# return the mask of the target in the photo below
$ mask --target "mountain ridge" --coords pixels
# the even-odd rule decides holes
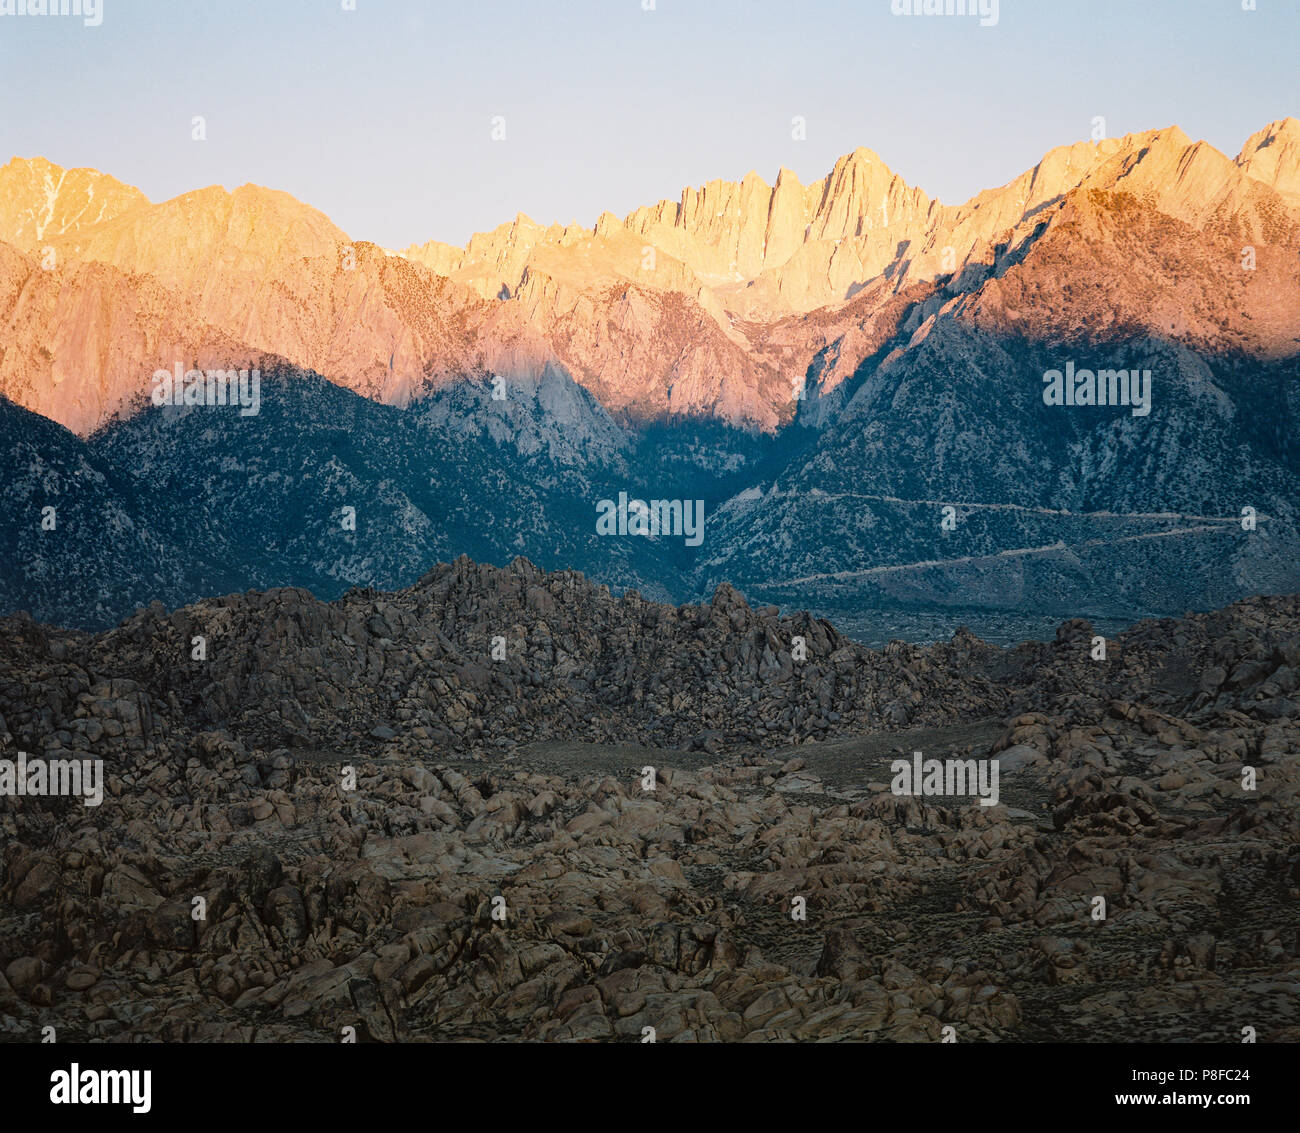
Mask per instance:
[[[737,182],[717,180],[618,218],[604,212],[591,227],[537,224],[522,215],[458,249],[434,242],[396,254],[350,237],[323,214],[285,193],[248,184],[230,192],[213,185],[154,205],[138,191],[94,170],[63,170],[42,159],[14,159],[0,171],[9,206],[0,210],[0,240],[29,255],[105,263],[190,297],[200,319],[245,348],[280,357],[391,404],[405,404],[461,374],[535,378],[557,365],[631,421],[698,414],[769,432],[789,423],[811,358],[775,358],[760,346],[766,329],[785,318],[841,308],[877,280],[897,292],[920,283],[975,291],[1009,249],[1023,247],[1079,190],[1130,191],[1164,213],[1200,227],[1213,224],[1267,247],[1294,243],[1300,209],[1300,122],[1285,117],[1252,134],[1234,160],[1174,127],[1051,149],[1032,169],[957,206],[946,206],[904,183],[864,146],[838,159],[829,174],[805,187],[785,168],[770,187],[754,172]],[[42,409],[85,433],[148,381],[147,370],[115,378],[115,389],[92,424],[81,399],[66,411],[48,400]],[[415,276],[395,280],[384,261],[412,263]],[[0,391],[32,407],[24,390],[10,383]],[[86,212],[97,185],[103,186],[97,212]],[[433,311],[444,326],[434,333],[424,312]],[[417,294],[414,308],[397,293]]]
[[[894,609],[1031,610],[1122,618],[1209,608],[1250,594],[1299,590],[1300,412],[1300,209],[1291,204],[1300,123],[1286,118],[1255,132],[1234,160],[1174,128],[1057,148],[1014,181],[953,208],[914,194],[862,148],[809,188],[791,174],[708,185],[619,220],[544,228],[524,216],[468,245],[466,270],[438,251],[446,273],[343,233],[322,214],[275,190],[206,188],[154,206],[104,181],[100,212],[88,186],[31,163],[3,167],[39,199],[0,212],[0,397],[74,430],[60,441],[9,410],[7,506],[26,519],[10,534],[6,605],[101,623],[155,597],[191,602],[219,588],[303,584],[328,597],[353,584],[407,585],[435,555],[505,562],[518,554],[666,601],[688,601],[728,581],[767,601]],[[264,380],[262,417],[241,418],[150,404],[155,369],[259,368]],[[703,545],[597,537],[592,508],[625,492],[630,498],[700,500],[708,518]],[[1056,369],[1146,373],[1150,411],[1045,403],[1043,377]],[[116,581],[95,567],[93,537],[45,538],[36,514],[93,481],[95,506],[113,517],[104,557],[141,568]],[[334,510],[350,505],[368,521],[365,546],[339,539]],[[710,284],[721,257],[756,273],[750,281]],[[827,286],[840,298],[805,311],[800,300]],[[211,515],[196,546],[183,533],[194,514]],[[1243,508],[1260,516],[1258,528],[1242,528]],[[1181,525],[1160,515],[1208,516]]]

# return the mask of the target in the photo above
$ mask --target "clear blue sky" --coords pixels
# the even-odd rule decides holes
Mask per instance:
[[[283,189],[320,208],[354,237],[397,247],[432,238],[458,243],[523,211],[537,220],[592,223],[603,208],[620,214],[713,178],[737,179],[752,168],[770,182],[783,163],[807,182],[826,174],[837,156],[865,144],[908,181],[951,204],[1012,178],[1053,146],[1087,137],[1093,116],[1104,115],[1111,135],[1173,124],[1231,154],[1267,121],[1300,113],[1300,0],[1259,0],[1257,12],[1234,0],[1001,0],[997,26],[984,28],[973,18],[892,15],[889,0],[657,0],[654,12],[631,0],[356,0],[356,11],[343,11],[340,0],[103,0],[103,24],[89,29],[74,17],[0,16],[0,157],[43,155],[62,165],[99,167],[159,200],[205,185],[252,182]],[[194,115],[207,117],[207,142],[189,138]],[[807,118],[807,140],[790,138],[794,115]],[[491,141],[491,120],[506,118],[506,141]]]

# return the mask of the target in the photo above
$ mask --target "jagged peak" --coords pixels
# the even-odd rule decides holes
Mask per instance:
[[[1259,150],[1280,142],[1300,143],[1300,119],[1288,116],[1269,123],[1247,138],[1236,159],[1240,164],[1252,154]]]
[[[1125,135],[1123,140],[1133,138],[1141,140],[1146,144],[1155,144],[1159,143],[1182,148],[1187,148],[1193,144],[1193,140],[1176,124],[1132,135]]]
[[[1247,139],[1234,163],[1251,179],[1270,186],[1293,202],[1300,198],[1300,121],[1290,116],[1270,123]]]
[[[594,235],[606,237],[626,231],[622,220],[610,211],[606,210],[601,212],[597,219],[594,229]]]
[[[865,181],[892,181],[897,177],[886,163],[870,148],[859,146],[849,153],[839,156],[830,173],[815,184],[821,185],[824,193],[836,192],[845,185],[859,184]]]
[[[793,170],[783,165],[779,167],[775,183],[776,188],[788,187],[803,188],[801,181],[797,174]]]
[[[884,164],[876,152],[865,146],[857,146],[851,153],[844,155],[837,161],[837,165],[849,162],[871,164]]]

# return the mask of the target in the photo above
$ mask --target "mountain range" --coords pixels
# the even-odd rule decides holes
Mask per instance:
[[[908,185],[866,148],[841,157],[827,176],[804,187],[790,170],[710,184],[591,226],[541,226],[522,215],[460,248],[432,241],[397,252],[351,237],[314,208],[273,189],[208,187],[158,204],[107,174],[18,157],[0,169],[0,493],[5,512],[0,607],[75,626],[102,627],[157,599],[170,606],[250,586],[303,585],[329,599],[351,586],[402,587],[457,554],[502,564],[519,555],[664,601],[693,601],[728,580],[756,600],[838,609],[1011,610],[1130,617],[1220,606],[1249,594],[1297,591],[1297,355],[1300,350],[1300,122],[1288,117],[1260,129],[1233,159],[1173,128],[1059,147],[1010,183],[951,207]],[[597,535],[596,504],[620,494],[647,499],[705,501],[705,539]],[[260,412],[152,403],[153,374],[175,368],[259,371]],[[1044,374],[1068,370],[1149,372],[1150,409],[1045,402]]]

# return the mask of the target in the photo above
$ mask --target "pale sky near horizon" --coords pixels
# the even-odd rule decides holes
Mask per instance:
[[[0,158],[42,155],[61,165],[97,167],[160,201],[203,185],[252,182],[287,191],[323,211],[351,236],[397,248],[434,238],[458,244],[523,212],[540,222],[592,224],[605,208],[619,215],[716,178],[737,180],[752,168],[770,184],[783,164],[807,183],[826,175],[838,155],[866,145],[908,182],[951,204],[1012,179],[1052,147],[1088,138],[1094,116],[1105,116],[1108,136],[1175,124],[1233,156],[1250,134],[1274,119],[1300,115],[1300,0],[1257,0],[1257,11],[1242,11],[1242,0],[999,0],[997,25],[984,27],[972,16],[895,16],[889,0],[657,0],[651,12],[638,0],[357,0],[351,12],[338,0],[102,0],[102,23],[90,28],[75,16],[0,15]],[[191,119],[206,118],[207,141],[191,140]],[[795,115],[806,120],[806,141],[791,138]],[[505,140],[491,139],[495,116],[505,118]]]

